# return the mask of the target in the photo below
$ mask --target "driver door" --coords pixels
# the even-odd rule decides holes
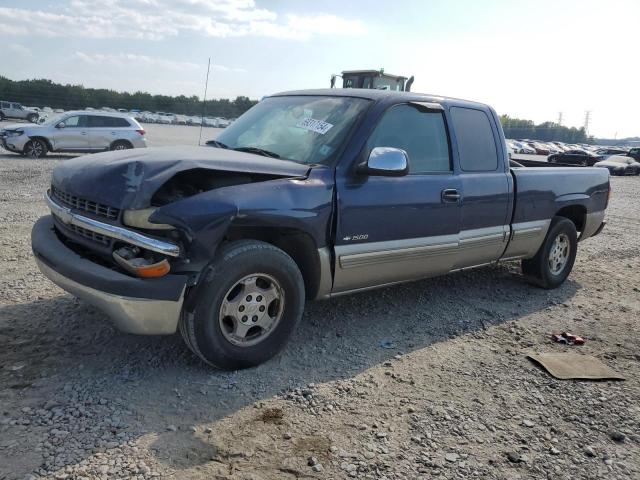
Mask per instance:
[[[363,152],[365,160],[374,147],[391,147],[405,150],[409,161],[409,174],[400,177],[367,175],[351,171],[338,171],[336,180],[338,209],[335,255],[335,269],[333,293],[349,291],[447,273],[454,266],[459,239],[461,216],[461,181],[452,164],[449,141],[443,110],[426,108],[416,104],[407,103],[393,106],[386,111],[371,135]]]

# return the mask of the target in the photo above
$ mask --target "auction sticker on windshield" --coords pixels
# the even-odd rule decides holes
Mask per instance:
[[[311,118],[304,118],[297,123],[296,127],[324,135],[333,127],[333,124],[328,123],[323,121]]]

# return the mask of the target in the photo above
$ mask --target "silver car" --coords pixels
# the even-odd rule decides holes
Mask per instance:
[[[134,118],[117,113],[82,111],[69,111],[51,118],[38,125],[32,124],[14,124],[5,126],[0,132],[0,142],[5,149],[17,153],[36,158],[44,157],[48,152],[96,152],[108,150],[119,150],[146,147],[145,131]]]

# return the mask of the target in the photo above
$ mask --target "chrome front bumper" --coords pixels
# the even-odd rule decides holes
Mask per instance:
[[[188,276],[171,274],[156,279],[142,279],[132,277],[95,263],[79,255],[64,244],[56,234],[52,216],[45,216],[38,220],[32,230],[32,247],[37,265],[42,273],[61,288],[103,311],[111,317],[118,328],[124,332],[149,335],[164,334],[172,334],[176,331],[183,304]]]
[[[68,208],[60,205],[53,200],[47,191],[45,195],[45,200],[51,211],[63,223],[72,225],[112,238],[155,252],[174,257],[180,256],[181,252],[179,247],[173,243],[147,236],[131,230],[102,222],[80,215],[74,213]]]

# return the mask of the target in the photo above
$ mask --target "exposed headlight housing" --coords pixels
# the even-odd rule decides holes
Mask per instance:
[[[21,130],[5,130],[5,135],[8,137],[15,136],[19,136],[23,134],[24,132]]]
[[[128,226],[137,228],[153,230],[175,230],[174,226],[166,224],[151,223],[148,218],[156,211],[156,208],[146,208],[148,209],[134,210],[125,210],[123,213],[123,223]]]

